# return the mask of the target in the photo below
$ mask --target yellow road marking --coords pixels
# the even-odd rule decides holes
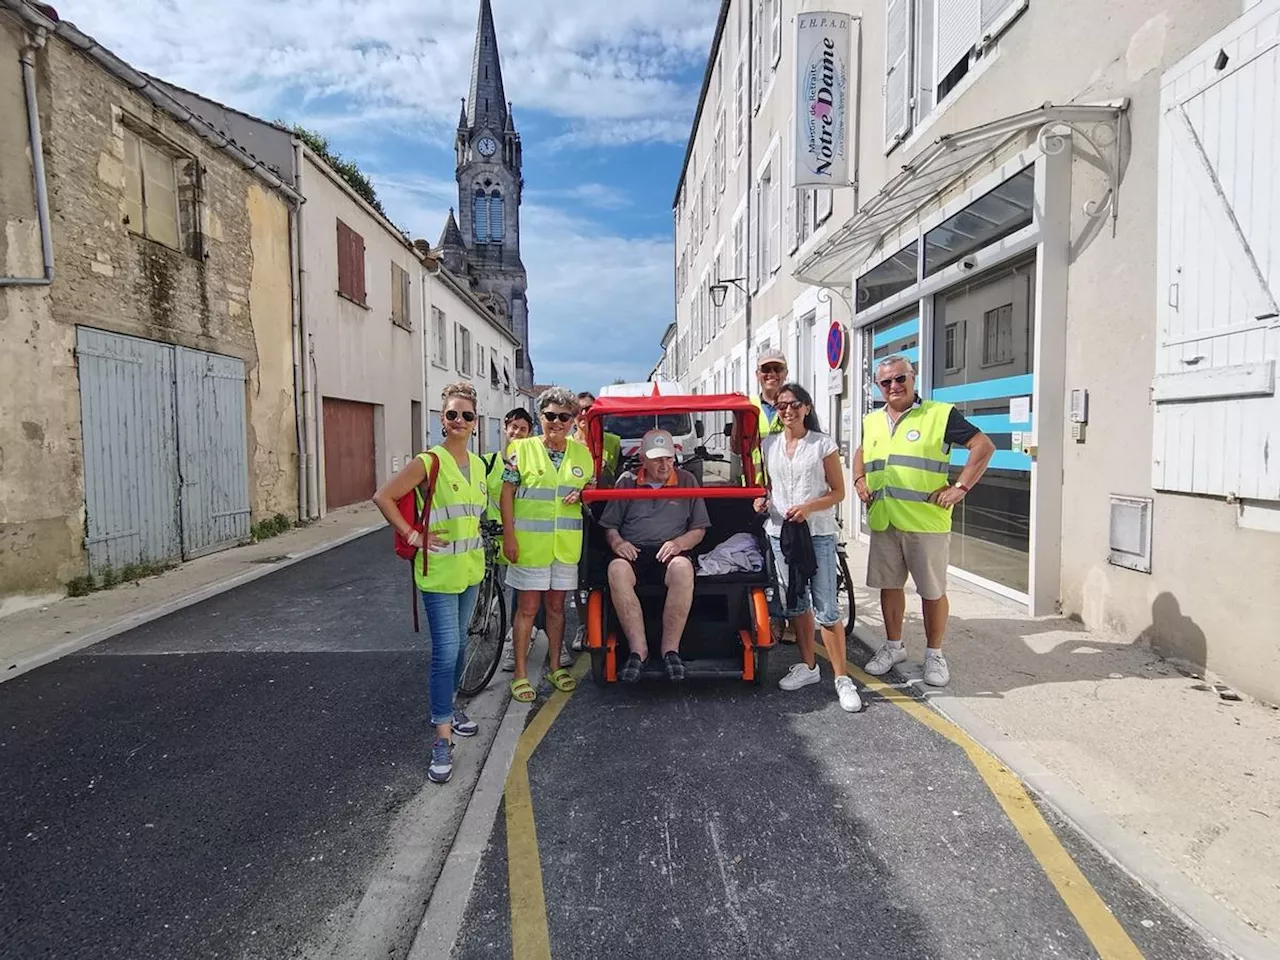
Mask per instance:
[[[878,680],[852,664],[847,664],[850,674],[865,687],[891,702],[912,717],[960,747],[986,784],[1044,871],[1102,960],[1142,960],[1143,955],[1065,849],[1016,776],[958,727],[935,710],[912,695]],[[825,652],[818,648],[817,653],[826,658]]]
[[[556,690],[522,733],[518,741],[504,791],[506,812],[509,896],[511,913],[512,960],[550,960],[551,956],[545,899],[527,763],[572,694]],[[569,671],[580,682],[590,665],[590,656],[582,655]]]

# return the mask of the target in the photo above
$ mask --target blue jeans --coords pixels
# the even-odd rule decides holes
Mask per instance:
[[[436,726],[453,721],[454,699],[464,666],[467,642],[467,632],[476,604],[479,585],[474,585],[459,594],[421,592],[431,638],[432,648],[429,681],[429,692],[431,708],[431,723]]]
[[[818,535],[811,537],[817,563],[817,570],[810,583],[808,593],[799,597],[797,609],[786,609],[786,600],[789,571],[778,537],[769,536],[779,577],[779,590],[778,607],[782,618],[788,619],[812,610],[818,627],[830,627],[843,621],[838,605],[836,584],[837,556],[835,535]]]

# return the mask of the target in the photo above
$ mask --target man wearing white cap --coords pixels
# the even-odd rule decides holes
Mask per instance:
[[[649,655],[643,612],[635,591],[638,583],[666,585],[661,654],[666,675],[671,680],[684,680],[685,669],[677,652],[692,602],[695,573],[693,564],[686,554],[701,542],[710,523],[703,498],[678,499],[610,500],[599,520],[615,556],[607,569],[613,604],[627,637],[631,652],[618,676],[624,682],[638,681]],[[617,480],[616,489],[679,487],[698,487],[695,476],[675,466],[675,443],[669,431],[653,429],[644,435],[641,447],[641,465],[637,473],[626,472]]]

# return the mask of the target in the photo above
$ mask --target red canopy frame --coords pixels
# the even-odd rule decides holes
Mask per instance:
[[[673,395],[657,394],[655,384],[655,393],[649,396],[602,397],[595,400],[587,416],[587,440],[594,462],[596,477],[600,475],[603,464],[603,418],[609,416],[649,416],[719,412],[733,413],[738,426],[736,452],[740,456],[745,482],[743,486],[727,487],[608,489],[590,489],[583,492],[583,500],[588,503],[612,500],[705,498],[716,499],[764,497],[767,492],[758,482],[753,454],[759,447],[759,410],[749,398],[741,394]]]

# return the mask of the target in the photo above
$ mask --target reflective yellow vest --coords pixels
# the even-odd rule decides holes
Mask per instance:
[[[581,556],[584,529],[581,503],[565,504],[564,497],[581,490],[593,479],[594,469],[591,454],[586,446],[569,438],[559,470],[555,468],[541,437],[532,437],[512,442],[507,457],[519,471],[521,479],[514,503],[514,530],[518,547],[518,567],[549,567],[553,561],[576,566]]]
[[[430,553],[423,570],[425,549],[418,552],[414,560],[415,580],[420,591],[447,594],[460,594],[483,579],[485,563],[483,542],[480,533],[480,521],[487,503],[485,467],[479,456],[470,453],[469,479],[464,476],[452,454],[440,445],[418,456],[430,474],[430,453],[438,457],[440,466],[425,529],[444,537],[449,544]],[[421,492],[415,492],[418,511],[423,510]]]
[[[770,435],[783,432],[785,428],[780,416],[776,411],[771,419],[764,411],[762,398],[758,395],[753,395],[749,398],[759,411],[759,424],[758,428],[759,444],[753,452],[752,460],[756,467],[757,479],[758,484],[763,483],[764,469],[762,454],[764,439]]]
[[[505,462],[502,453],[494,453],[491,464],[486,471],[486,481],[487,495],[489,503],[485,515],[485,519],[496,522],[501,522],[500,502],[502,487],[502,477],[505,467]]]
[[[953,405],[923,400],[920,405],[905,412],[891,429],[887,414],[882,408],[867,414],[863,421],[862,448],[867,484],[873,499],[868,511],[869,527],[880,533],[891,527],[904,532],[945,533],[951,530],[952,512],[929,502],[929,495],[947,484],[950,465],[949,451],[944,441],[946,427]]]
[[[621,438],[616,434],[605,432],[603,438],[602,462],[612,475],[616,477],[621,455]]]

